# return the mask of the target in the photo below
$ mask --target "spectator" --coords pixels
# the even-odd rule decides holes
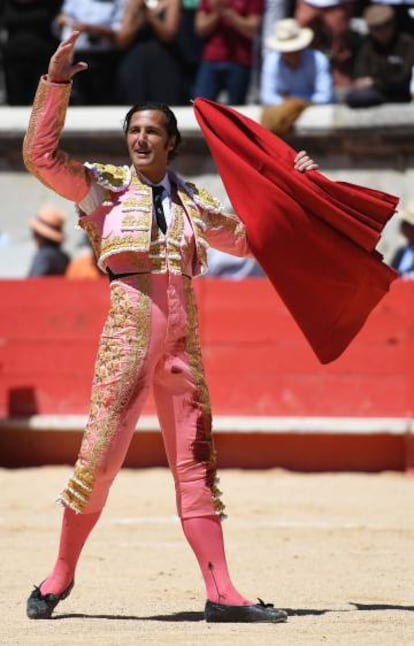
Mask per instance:
[[[134,104],[150,101],[164,102],[174,105],[183,104],[183,88],[178,46],[176,41],[180,22],[180,0],[127,0],[122,26],[117,40],[122,47],[128,47],[120,68],[119,78],[121,103]]]
[[[400,226],[400,230],[402,234],[406,239],[406,243],[397,249],[391,262],[391,266],[406,278],[414,279],[414,202],[411,202],[403,212],[402,211]]]
[[[196,16],[195,25],[196,33],[205,40],[201,61],[198,71],[195,88],[195,95],[201,97],[217,101],[222,90],[226,90],[228,103],[235,105],[245,104],[250,82],[254,56],[254,40],[259,33],[261,25],[263,10],[263,0],[201,0]]]
[[[6,96],[6,103],[11,106],[26,105],[32,104],[39,77],[47,68],[49,59],[56,47],[58,42],[52,33],[52,22],[60,8],[61,0],[4,0],[2,15],[2,26],[5,36],[5,42],[1,45],[2,51]]]
[[[381,4],[392,5],[395,14],[395,18],[398,30],[414,35],[414,9],[412,0],[374,0],[374,4]]]
[[[264,276],[264,272],[254,257],[238,257],[211,247],[208,252],[208,270],[206,276],[211,276],[235,280],[240,280],[249,277],[259,277]]]
[[[10,243],[10,238],[9,234],[3,231],[0,231],[0,247],[8,246]]]
[[[356,56],[353,85],[346,97],[346,103],[353,108],[374,106],[387,102],[410,102],[412,92],[410,87],[414,62],[414,38],[408,34],[399,32],[396,27],[393,8],[388,5],[370,5],[365,10],[363,16],[368,27],[369,33]]]
[[[331,59],[332,71],[338,98],[342,96],[343,89],[350,86],[352,78],[353,50],[352,37],[350,27],[350,20],[353,14],[354,6],[353,0],[297,0],[295,12],[295,17],[301,26],[313,28],[315,38],[312,47],[326,51]]]
[[[328,58],[323,52],[313,49],[309,46],[313,39],[313,31],[309,28],[301,28],[295,19],[289,18],[277,22],[274,27],[274,33],[266,40],[266,49],[261,78],[261,102],[265,107],[262,113],[262,124],[273,132],[279,135],[289,131],[300,113],[310,104],[324,104],[334,102],[335,98],[331,72]]]
[[[74,258],[70,261],[66,271],[66,277],[69,279],[96,279],[104,276],[105,274],[99,270],[93,249],[86,235],[83,235],[78,247],[79,247],[78,251]]]
[[[291,17],[275,23],[274,32],[266,41],[267,51],[262,69],[261,102],[265,105],[272,105],[281,103],[288,97],[294,97],[301,98],[313,103],[330,103],[334,101],[334,92],[329,60],[323,52],[310,48],[314,34],[310,28],[301,28],[297,21]]]
[[[184,88],[184,95],[187,103],[194,95],[194,89],[196,77],[201,58],[203,43],[203,39],[198,36],[195,31],[195,21],[199,0],[181,0],[181,15],[179,28],[177,36],[177,41],[180,53],[180,58],[182,65],[182,72]]]
[[[125,0],[64,0],[61,13],[56,17],[56,24],[60,32],[61,40],[65,40],[68,34],[74,30],[82,32],[76,44],[74,58],[75,62],[84,61],[88,63],[89,75],[77,75],[74,80],[74,87],[72,97],[72,102],[79,105],[109,105],[118,103],[116,83],[111,80],[117,77],[120,58],[120,52],[116,41],[124,10]],[[48,67],[46,63],[42,73]]]
[[[261,48],[262,58],[264,58],[266,50],[266,41],[271,35],[273,31],[275,23],[283,19],[289,15],[289,4],[288,0],[264,0],[264,10],[261,34]]]
[[[37,248],[37,250],[33,258],[28,277],[36,277],[56,275],[64,275],[70,260],[69,257],[61,247],[64,240],[64,231],[65,216],[62,211],[52,204],[45,204],[38,211],[35,217],[31,218],[30,225]]]

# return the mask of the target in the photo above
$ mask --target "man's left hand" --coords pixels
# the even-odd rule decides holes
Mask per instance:
[[[294,168],[299,171],[303,172],[311,170],[318,170],[319,166],[307,153],[307,152],[303,150],[298,152],[294,160]]]
[[[48,73],[47,75],[50,82],[62,83],[69,82],[74,75],[82,71],[86,70],[88,66],[86,62],[81,61],[74,64],[72,62],[75,43],[80,33],[79,31],[73,31],[66,39],[61,42],[49,62]]]

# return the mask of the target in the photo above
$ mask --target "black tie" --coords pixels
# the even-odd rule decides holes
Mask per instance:
[[[156,216],[157,224],[161,231],[165,234],[167,229],[167,225],[163,209],[162,202],[162,194],[164,191],[164,186],[153,186],[153,200]]]

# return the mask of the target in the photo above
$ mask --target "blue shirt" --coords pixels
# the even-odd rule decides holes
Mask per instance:
[[[61,13],[65,14],[71,18],[74,22],[81,22],[97,26],[110,28],[116,31],[120,29],[126,2],[126,0],[64,0],[63,4],[61,8]],[[114,43],[110,40],[102,37],[98,39],[89,38],[87,33],[81,33],[75,44],[75,50],[80,51],[85,50],[96,51],[111,49],[115,47]],[[70,24],[62,30],[61,41],[68,37],[72,30],[72,26]]]
[[[29,270],[28,277],[32,278],[34,277],[58,275],[65,275],[70,258],[59,245],[53,244],[45,244],[37,250],[33,258],[31,266]]]
[[[301,62],[297,68],[292,68],[285,63],[280,52],[267,49],[262,67],[260,100],[263,105],[273,105],[280,104],[286,97],[295,97],[304,99],[317,104],[335,103],[333,84],[329,61],[326,55],[318,50],[307,48],[301,52]]]

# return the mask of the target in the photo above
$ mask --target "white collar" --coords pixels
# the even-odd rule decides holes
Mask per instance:
[[[143,183],[148,185],[152,187],[155,186],[162,186],[169,196],[170,194],[171,196],[171,184],[170,179],[168,175],[168,173],[166,173],[160,182],[154,183],[152,182],[147,178],[143,175],[140,174],[140,178]]]

